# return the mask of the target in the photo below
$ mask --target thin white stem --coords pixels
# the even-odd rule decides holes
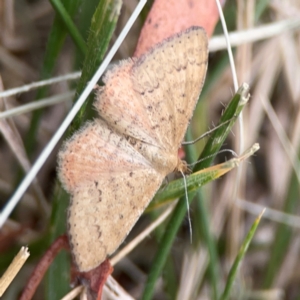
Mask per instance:
[[[74,90],[66,93],[47,98],[37,101],[32,102],[27,104],[16,107],[2,112],[0,112],[0,120],[3,119],[14,116],[30,112],[34,110],[49,106],[63,102],[72,99],[75,94]]]
[[[256,215],[260,213],[263,208],[266,208],[266,211],[263,217],[263,218],[271,220],[271,221],[281,223],[289,226],[295,228],[300,228],[300,217],[286,213],[270,208],[264,206],[253,202],[241,199],[237,199],[239,200],[234,204],[236,205],[240,208],[254,215]]]
[[[262,40],[263,40],[277,36],[287,31],[292,31],[290,30],[296,29],[300,27],[300,18],[287,19],[289,20],[280,21],[269,24],[264,25],[254,28],[228,33],[228,39],[232,47],[238,46],[243,44],[256,42]],[[209,51],[213,52],[225,49],[227,44],[226,39],[224,35],[218,35],[220,36],[215,36],[210,39],[209,44]]]
[[[220,2],[217,0],[216,1],[216,2],[219,12],[220,18],[226,41],[227,50],[229,58],[231,69],[233,78],[234,88],[236,93],[239,87],[236,71],[233,55],[231,48],[231,44],[229,38],[226,22],[224,16]]]
[[[231,42],[230,42],[227,28],[222,9],[220,2],[217,0],[216,1],[218,8],[223,29],[226,41],[228,55],[229,57],[230,65],[232,73],[233,80],[235,92],[237,92],[239,87],[236,70],[232,51],[231,46]],[[239,151],[237,151],[241,154],[244,150],[244,134],[243,117],[242,112],[241,112],[238,119],[239,123]],[[240,171],[237,172],[240,173]]]
[[[65,81],[78,79],[80,77],[81,73],[82,72],[76,72],[56,77],[49,79],[31,83],[31,84],[24,85],[20,87],[15,88],[0,92],[0,98],[3,98],[18,94],[19,94],[44,86],[51,85]]]
[[[185,189],[185,195],[187,210],[188,219],[190,232],[190,242],[192,245],[192,227],[190,214],[190,210],[188,197],[187,186],[186,178],[183,172],[181,171],[180,171],[183,177]]]

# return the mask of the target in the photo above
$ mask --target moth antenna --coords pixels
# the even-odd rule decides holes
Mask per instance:
[[[192,245],[192,227],[190,213],[189,202],[188,198],[187,187],[186,178],[184,174],[181,170],[179,170],[182,175],[184,182],[185,192],[185,196],[187,208],[187,212],[189,225],[190,233],[190,242]]]
[[[231,119],[228,120],[218,125],[211,129],[210,129],[198,137],[194,140],[190,141],[186,141],[181,144],[183,145],[189,145],[194,144],[200,140],[208,136],[216,130],[227,124],[233,120]]]

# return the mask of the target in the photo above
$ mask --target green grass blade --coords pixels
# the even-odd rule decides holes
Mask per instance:
[[[78,84],[76,92],[78,94],[80,94],[84,88],[86,84],[93,75],[99,66],[104,57],[106,52],[117,22],[122,4],[121,0],[117,1],[113,0],[100,1],[100,2],[92,18],[90,32],[87,43],[88,50],[83,64],[82,75]],[[86,108],[88,101],[86,101],[77,115],[74,121],[74,125],[73,130],[78,128],[80,126],[82,119],[84,119]]]
[[[231,269],[229,273],[227,282],[223,293],[220,298],[220,300],[225,300],[229,298],[231,289],[232,287],[237,274],[238,268],[243,258],[256,231],[259,224],[264,211],[257,217],[257,218],[254,222],[249,231],[240,249]]]
[[[219,274],[220,274],[219,268],[217,260],[217,247],[216,242],[212,233],[210,229],[210,225],[209,221],[210,217],[209,211],[205,203],[205,200],[201,190],[198,190],[195,199],[197,205],[196,208],[196,213],[197,217],[195,221],[197,227],[200,231],[209,254],[208,273],[211,285],[212,292],[211,293],[211,299],[218,299],[218,293],[219,295],[218,286],[219,281],[220,283],[220,278]]]
[[[69,33],[75,44],[81,51],[84,55],[86,53],[87,49],[85,42],[83,38],[72,20],[72,19],[65,7],[60,0],[50,0],[50,2],[55,10],[57,14],[61,19],[64,24],[68,30]]]
[[[211,137],[208,141],[198,160],[200,162],[194,167],[193,171],[195,172],[207,167],[211,164],[215,156],[220,149],[236,120],[238,116],[248,101],[249,97],[249,89],[248,85],[244,84],[245,85],[241,86],[235,95],[226,109],[220,120],[220,124],[225,124],[214,131]]]
[[[50,267],[46,275],[45,295],[45,299],[49,300],[53,300],[60,299],[70,290],[70,256],[71,255],[62,250],[56,257]],[[65,234],[66,230],[66,214],[69,201],[69,196],[61,188],[57,183],[54,193],[53,208],[52,207],[51,225],[48,237],[48,241],[53,242],[59,235]]]
[[[208,271],[208,279],[210,283],[211,287],[211,299],[216,300],[218,299],[218,282],[220,282],[219,273],[220,275],[217,258],[217,247],[216,242],[214,236],[211,231],[209,221],[210,217],[210,213],[204,198],[203,191],[202,189],[199,189],[195,197],[196,204],[196,208],[195,215],[198,217],[193,219],[193,228],[194,236],[197,237],[197,233],[198,231],[199,240],[205,244],[207,248],[209,254]],[[189,162],[193,162],[196,160],[196,156],[195,145],[189,145],[185,147],[186,158],[187,158]],[[189,128],[186,135],[186,140],[192,140],[191,130]]]
[[[156,206],[169,200],[173,200],[185,195],[185,187],[189,193],[197,191],[201,187],[210,182],[220,177],[239,165],[241,161],[247,158],[259,149],[258,144],[254,144],[254,146],[249,149],[240,157],[231,159],[223,163],[213,166],[204,169],[194,173],[189,176],[186,176],[186,187],[184,180],[180,179],[174,180],[167,185],[167,186],[160,189],[155,196],[150,206],[151,207]]]

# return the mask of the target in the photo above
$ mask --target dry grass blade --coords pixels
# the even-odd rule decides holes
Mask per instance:
[[[9,266],[5,272],[0,279],[0,297],[2,297],[2,296],[8,287],[20,270],[26,261],[30,254],[29,255],[28,248],[26,247],[22,247],[19,252]]]
[[[13,154],[15,155],[19,163],[23,169],[25,173],[29,172],[31,165],[27,156],[23,142],[20,134],[13,120],[9,119],[10,120],[0,120],[0,131],[11,149]],[[45,217],[49,216],[50,212],[48,204],[41,187],[35,178],[32,186],[34,195],[38,206]],[[2,107],[2,109],[6,107],[6,99],[0,99],[0,103]],[[3,90],[3,86],[0,78],[0,90]]]

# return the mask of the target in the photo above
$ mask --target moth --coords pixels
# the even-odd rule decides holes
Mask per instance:
[[[185,165],[178,157],[178,151],[202,89],[207,69],[208,51],[208,40],[204,29],[200,27],[192,27],[163,41],[139,58],[130,58],[121,62],[106,74],[103,80],[106,86],[96,88],[95,107],[100,117],[86,124],[68,140],[64,144],[58,155],[58,165],[59,177],[64,187],[71,197],[68,212],[68,234],[72,253],[76,264],[81,273],[94,269],[118,248],[151,200],[167,175],[175,170],[183,170]]]

